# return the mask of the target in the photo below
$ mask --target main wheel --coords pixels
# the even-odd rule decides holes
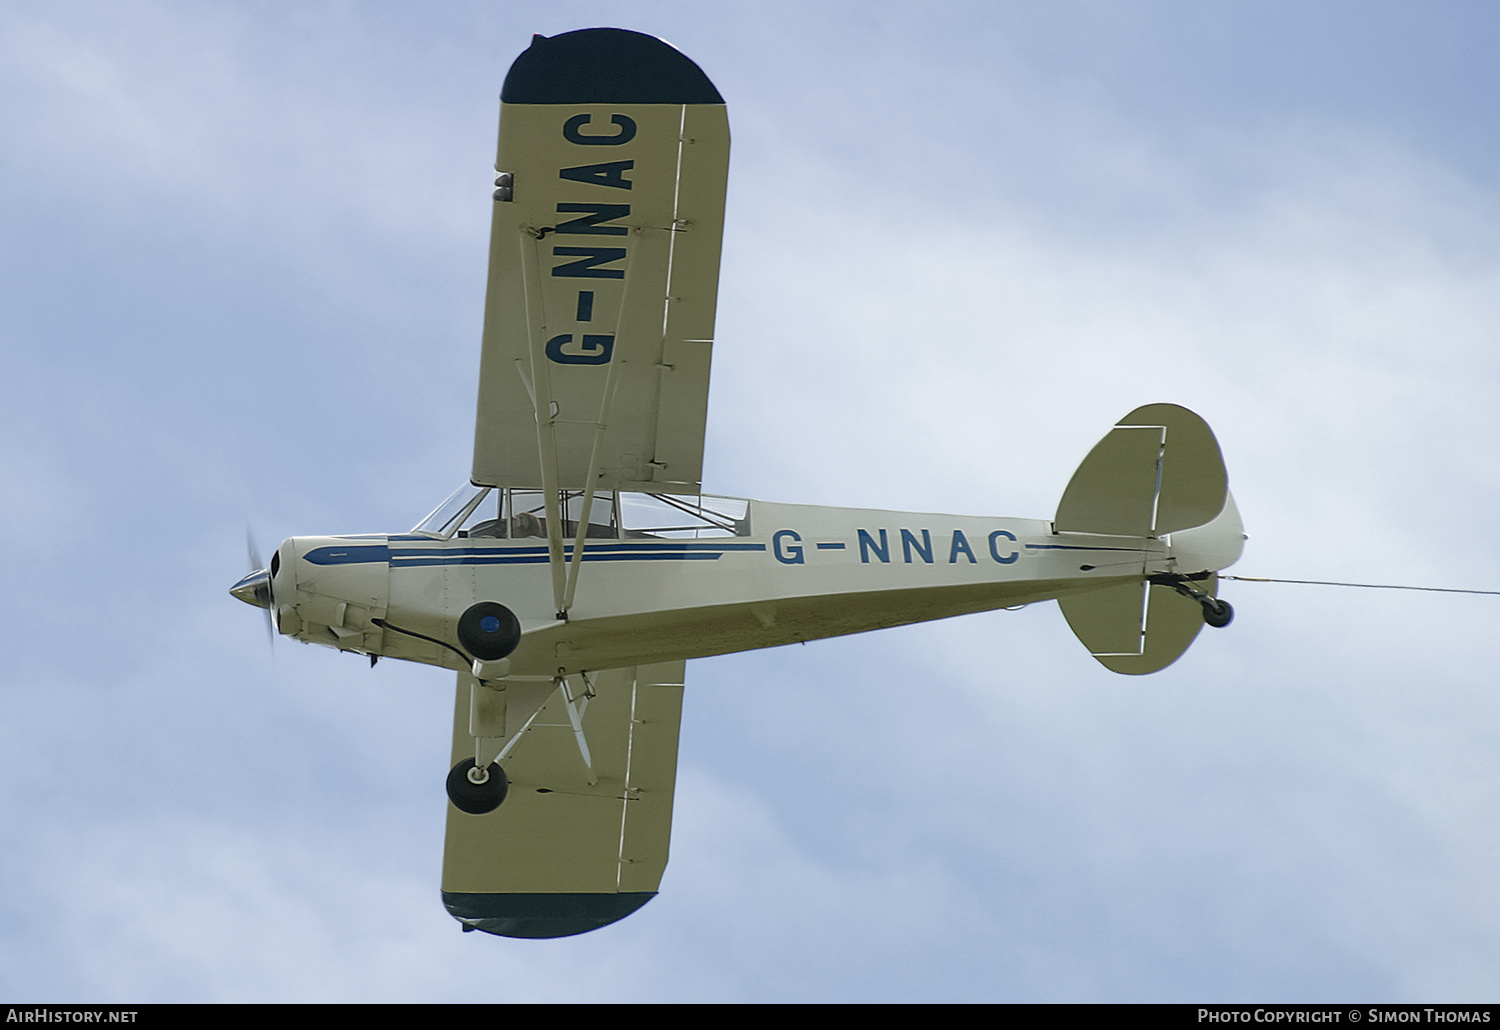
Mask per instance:
[[[1234,613],[1232,607],[1228,602],[1212,598],[1206,598],[1202,600],[1204,622],[1210,627],[1221,628],[1228,626],[1233,621]]]
[[[474,758],[466,758],[454,766],[447,777],[446,788],[450,800],[455,807],[468,814],[483,815],[495,810],[505,799],[508,793],[508,779],[503,769],[497,763],[491,763],[486,770],[477,770]]]
[[[497,602],[485,601],[474,604],[459,617],[457,633],[461,645],[474,657],[486,661],[502,660],[516,650],[523,634],[518,620],[511,610]]]

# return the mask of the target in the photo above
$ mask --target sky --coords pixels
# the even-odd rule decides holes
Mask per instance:
[[[1115,420],[1144,402],[1188,405],[1215,427],[1249,536],[1239,575],[1500,589],[1500,548],[1486,532],[1500,500],[1500,348],[1499,9],[1476,2],[643,3],[7,2],[0,11],[0,605],[0,1000],[33,1002],[356,1001],[1495,1001],[1500,994],[1500,709],[1490,637],[1500,598],[1227,582],[1238,617],[1158,675],[1120,678],[1093,662],[1051,604],[688,664],[671,861],[656,900],[605,931],[547,943],[461,933],[438,901],[452,674],[277,641],[227,589],[245,570],[247,525],[266,551],[289,535],[406,530],[468,476],[499,84],[532,34],[611,24],[661,35],[697,61],[725,95],[734,132],[705,469],[707,491],[803,503],[1047,519],[1078,461]]]

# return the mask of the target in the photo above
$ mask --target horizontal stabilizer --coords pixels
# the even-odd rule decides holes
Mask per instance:
[[[1114,672],[1130,675],[1153,673],[1171,664],[1187,650],[1205,623],[1201,603],[1168,586],[1139,581],[1059,598],[1059,606],[1074,633],[1100,663]],[[1193,584],[1211,596],[1216,596],[1217,576]]]
[[[1218,443],[1205,421],[1190,410],[1173,404],[1152,404],[1136,409],[1122,419],[1089,453],[1071,479],[1060,501],[1054,525],[1056,531],[1137,536],[1157,536],[1210,523],[1225,508],[1227,477]]]

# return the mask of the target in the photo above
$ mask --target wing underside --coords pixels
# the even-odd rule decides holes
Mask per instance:
[[[587,30],[548,39],[538,38],[511,70],[502,99],[497,171],[502,174],[494,208],[472,480],[477,484],[572,490],[634,489],[660,493],[697,493],[700,483],[729,144],[723,99],[692,62],[662,41],[620,30]]]
[[[592,692],[581,722],[593,770],[586,765],[560,689],[525,727],[504,766],[511,783],[508,797],[498,809],[486,815],[468,815],[449,805],[442,884],[444,904],[465,925],[504,936],[534,938],[567,936],[598,928],[630,914],[654,896],[667,862],[683,687],[683,661],[592,673]],[[459,674],[452,762],[474,756],[469,724],[471,677]]]

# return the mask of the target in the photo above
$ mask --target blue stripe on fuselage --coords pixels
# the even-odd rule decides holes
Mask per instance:
[[[478,564],[528,564],[549,562],[547,546],[447,547],[391,547],[387,545],[360,545],[356,546],[328,546],[313,549],[303,556],[311,564],[322,565],[388,563],[393,567]],[[691,561],[716,560],[729,551],[765,551],[767,545],[754,543],[705,543],[685,541],[654,541],[635,543],[600,543],[584,545],[583,561]],[[574,546],[567,544],[564,548],[565,557],[571,558]]]

